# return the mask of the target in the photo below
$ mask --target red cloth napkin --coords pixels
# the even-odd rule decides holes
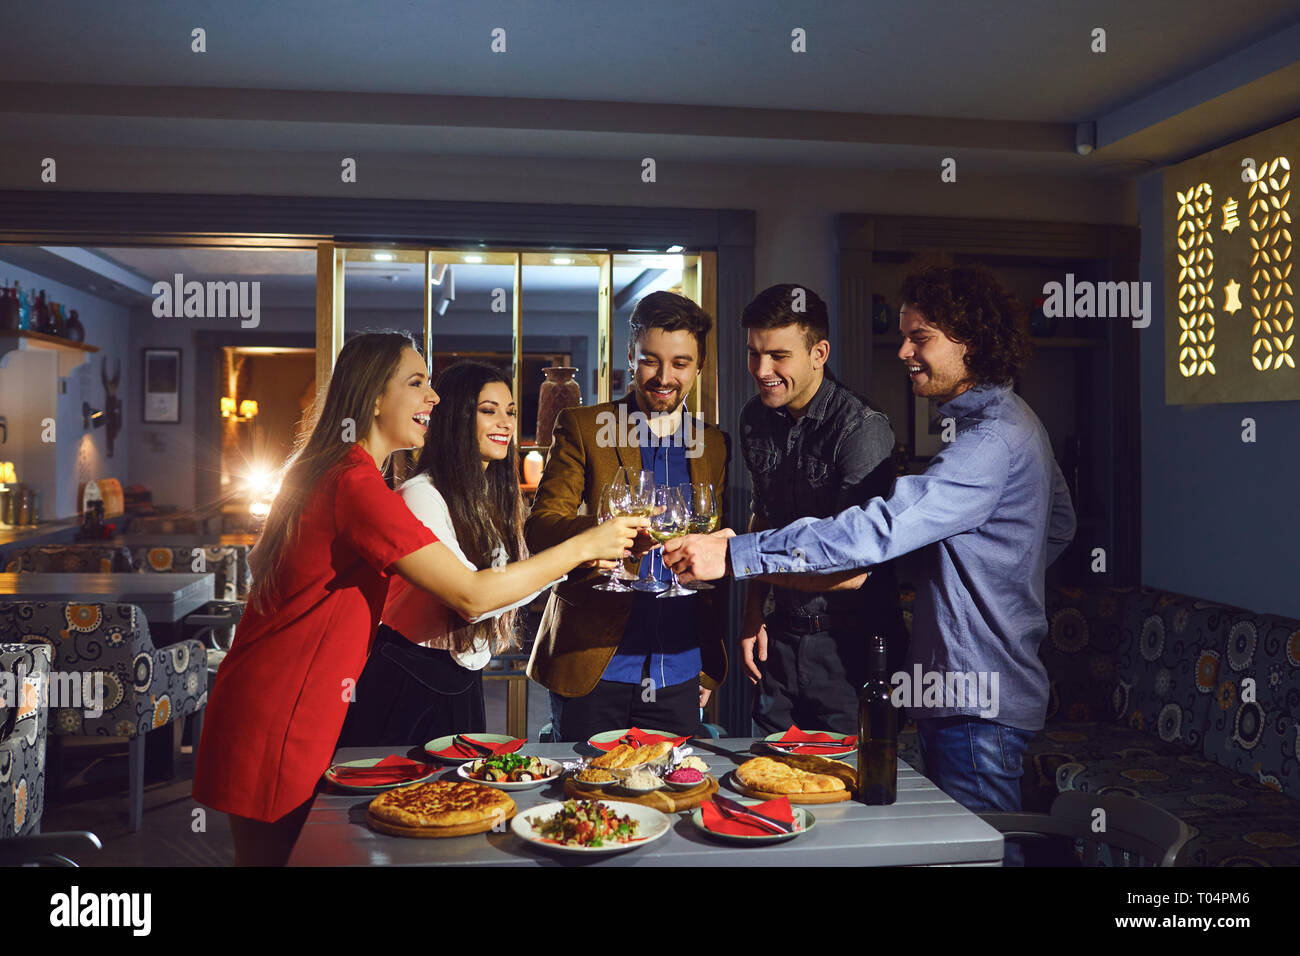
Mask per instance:
[[[706,829],[720,833],[743,836],[776,835],[774,831],[757,824],[725,818],[711,799],[701,804],[702,822]],[[783,823],[793,823],[793,812],[789,798],[781,798],[753,804],[750,808],[766,816]]]
[[[462,735],[467,739],[490,749],[493,756],[517,752],[527,741],[527,737],[504,742],[497,742],[482,740],[473,735]],[[449,747],[440,751],[427,751],[435,756],[456,759],[476,758],[487,755],[477,753],[471,748],[462,749],[454,743]]]
[[[793,743],[807,743],[807,746],[780,748],[783,752],[805,754],[821,754],[841,752],[850,748],[856,748],[859,739],[854,735],[846,737],[842,741],[825,732],[806,732],[793,725],[780,738],[780,742]]]
[[[691,739],[690,735],[679,737],[670,737],[647,732],[633,727],[624,736],[637,741],[640,746],[652,745],[667,740],[671,741],[674,746],[679,746]],[[620,739],[604,743],[594,742],[591,745],[602,751],[609,752],[619,745]]]
[[[356,774],[347,772],[350,768],[333,768],[335,777],[339,782],[353,786],[380,786],[411,781],[428,775],[436,769],[433,765],[413,760],[394,754],[384,758],[375,765],[391,772],[379,774],[371,773]]]

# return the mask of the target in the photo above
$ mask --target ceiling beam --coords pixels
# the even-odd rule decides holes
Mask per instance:
[[[377,125],[660,134],[889,145],[912,145],[1054,152],[1074,151],[1074,124],[1000,121],[954,117],[904,116],[839,112],[601,101],[406,94],[28,83],[0,83],[0,100],[7,114],[128,117],[318,123],[328,125]]]

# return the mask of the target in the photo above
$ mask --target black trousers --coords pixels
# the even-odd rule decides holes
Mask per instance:
[[[670,731],[677,735],[698,735],[700,731],[699,710],[699,683],[693,679],[669,687],[649,689],[638,684],[601,680],[593,691],[583,697],[567,698],[551,692],[552,727],[558,742],[584,742],[596,733],[635,726],[642,729]]]
[[[793,724],[807,730],[826,730],[846,734],[858,734],[858,691],[868,679],[867,636],[861,627],[845,627],[805,634],[796,633],[785,626],[781,616],[767,618],[768,645],[766,662],[757,662],[764,678],[756,685],[752,716],[756,733],[761,736],[784,731]],[[888,642],[889,674],[901,668],[906,658],[906,635],[900,620],[898,630],[902,632],[902,640],[894,639]]]
[[[486,721],[481,671],[467,670],[455,662],[449,651],[418,646],[385,625],[380,625],[374,646],[356,686],[356,695],[349,708],[338,746],[419,746],[440,736],[459,733],[485,733]]]

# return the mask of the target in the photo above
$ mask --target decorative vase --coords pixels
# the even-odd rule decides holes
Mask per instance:
[[[66,336],[70,341],[79,343],[84,342],[85,336],[85,330],[84,326],[79,319],[77,310],[71,310],[65,326],[65,332]]]
[[[554,366],[542,369],[546,377],[540,387],[539,394],[536,441],[539,446],[549,447],[552,442],[554,423],[560,411],[565,408],[581,404],[581,394],[580,387],[574,377],[579,368],[574,367]]]

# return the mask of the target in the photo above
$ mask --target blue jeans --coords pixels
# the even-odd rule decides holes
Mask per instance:
[[[927,777],[949,796],[972,812],[991,811],[1019,812],[1022,808],[1020,782],[1023,771],[1022,756],[1035,734],[976,717],[957,717],[917,719],[919,748]],[[1005,845],[1004,866],[1024,866],[1023,849],[1009,840]]]

